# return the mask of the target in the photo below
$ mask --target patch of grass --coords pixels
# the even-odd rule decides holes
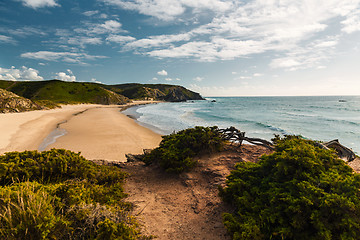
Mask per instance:
[[[164,136],[158,148],[155,149],[145,156],[143,160],[146,164],[157,163],[168,172],[177,173],[189,170],[195,166],[196,162],[194,159],[195,156],[201,153],[218,151],[222,149],[224,143],[218,131],[218,127],[201,127],[197,127],[183,130],[177,133]]]
[[[221,190],[222,198],[236,207],[236,213],[224,213],[224,224],[234,239],[357,239],[360,231],[360,175],[355,173],[345,162],[337,158],[333,152],[319,148],[311,141],[292,136],[281,139],[277,138],[275,153],[268,155],[264,155],[258,163],[239,163],[228,178],[226,188]]]
[[[48,109],[51,109],[60,108],[60,105],[52,101],[48,100],[35,100],[34,103],[42,107],[44,107]]]

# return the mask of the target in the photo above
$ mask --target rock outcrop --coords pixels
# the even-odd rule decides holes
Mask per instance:
[[[189,100],[201,100],[203,99],[199,94],[192,92],[191,96],[185,92],[184,91],[181,87],[176,87],[169,89],[169,90],[168,94],[163,97],[162,100],[168,101],[171,102],[181,102]],[[189,91],[188,89],[187,91]]]
[[[116,105],[120,105],[125,104],[130,101],[129,99],[112,91],[111,91],[104,88],[101,88],[107,92],[101,96],[100,96],[95,99],[95,103],[99,104],[108,105],[112,105],[112,104]]]
[[[19,112],[44,109],[42,107],[36,104],[32,101],[28,99],[19,96],[13,93],[3,89],[0,89],[0,113]]]

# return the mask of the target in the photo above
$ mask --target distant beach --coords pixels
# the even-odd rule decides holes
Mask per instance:
[[[65,105],[60,109],[35,111],[19,113],[3,114],[0,115],[0,130],[2,133],[0,137],[0,154],[12,151],[37,150],[47,150],[53,148],[63,148],[77,152],[81,152],[83,156],[89,159],[97,159],[117,161],[125,161],[125,153],[142,153],[143,149],[157,147],[161,139],[161,135],[157,134],[150,130],[137,124],[134,120],[121,113],[120,109],[125,106],[113,105],[79,104],[81,105]],[[147,103],[150,101],[140,101],[130,104],[142,104]]]

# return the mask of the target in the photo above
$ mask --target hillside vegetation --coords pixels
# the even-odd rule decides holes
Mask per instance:
[[[221,195],[225,201],[233,204],[236,209],[234,213],[224,213],[224,224],[234,239],[256,240],[263,239],[317,239],[321,240],[342,239],[359,239],[360,225],[360,175],[355,173],[343,160],[338,159],[333,152],[318,148],[314,142],[291,136],[281,139],[277,139],[275,152],[269,155],[264,155],[258,163],[243,162],[236,165],[236,168],[227,179],[227,187],[221,191]]]
[[[42,101],[44,102],[39,102],[40,105],[47,101],[47,105],[52,103],[59,104],[88,103],[101,104],[124,104],[132,100],[158,100],[176,102],[190,100],[202,100],[203,98],[197,93],[191,91],[181,86],[158,84],[129,84],[107,85],[95,83],[81,82],[66,82],[58,80],[38,81],[8,81],[0,80],[0,88],[1,88],[14,93],[22,97],[32,100],[33,102]]]
[[[123,200],[127,196],[122,189],[126,175],[118,167],[99,166],[83,158],[80,154],[65,150],[53,150],[41,152],[34,151],[13,152],[0,156],[0,239],[14,240],[19,239],[130,239],[149,239],[140,234],[138,225],[133,217],[129,213],[132,206]]]
[[[148,99],[168,101],[172,102],[176,102],[190,100],[203,100],[200,94],[189,90],[181,86],[161,84],[140,84],[133,83],[129,84],[123,84],[113,85],[109,86],[111,90],[119,93],[131,99]]]
[[[24,82],[0,81],[0,87],[5,89],[25,98],[35,101],[40,100],[48,100],[57,103],[63,103],[67,104],[78,103],[112,104],[123,104],[129,101],[126,97],[115,93],[95,83],[67,82],[56,80],[52,80],[48,81],[30,81]]]

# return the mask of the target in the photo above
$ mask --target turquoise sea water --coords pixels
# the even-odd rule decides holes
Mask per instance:
[[[234,126],[242,131],[246,131],[246,136],[253,137],[260,137],[270,140],[276,134],[292,134],[301,135],[310,139],[326,141],[337,139],[344,145],[349,147],[359,154],[360,152],[360,96],[317,96],[313,97],[219,97],[209,98],[205,101],[193,101],[178,103],[164,103],[141,106],[128,109],[123,113],[132,115],[137,118],[137,121],[141,124],[151,128],[155,131],[162,134],[167,134],[187,128],[197,126],[218,126],[222,128]]]

